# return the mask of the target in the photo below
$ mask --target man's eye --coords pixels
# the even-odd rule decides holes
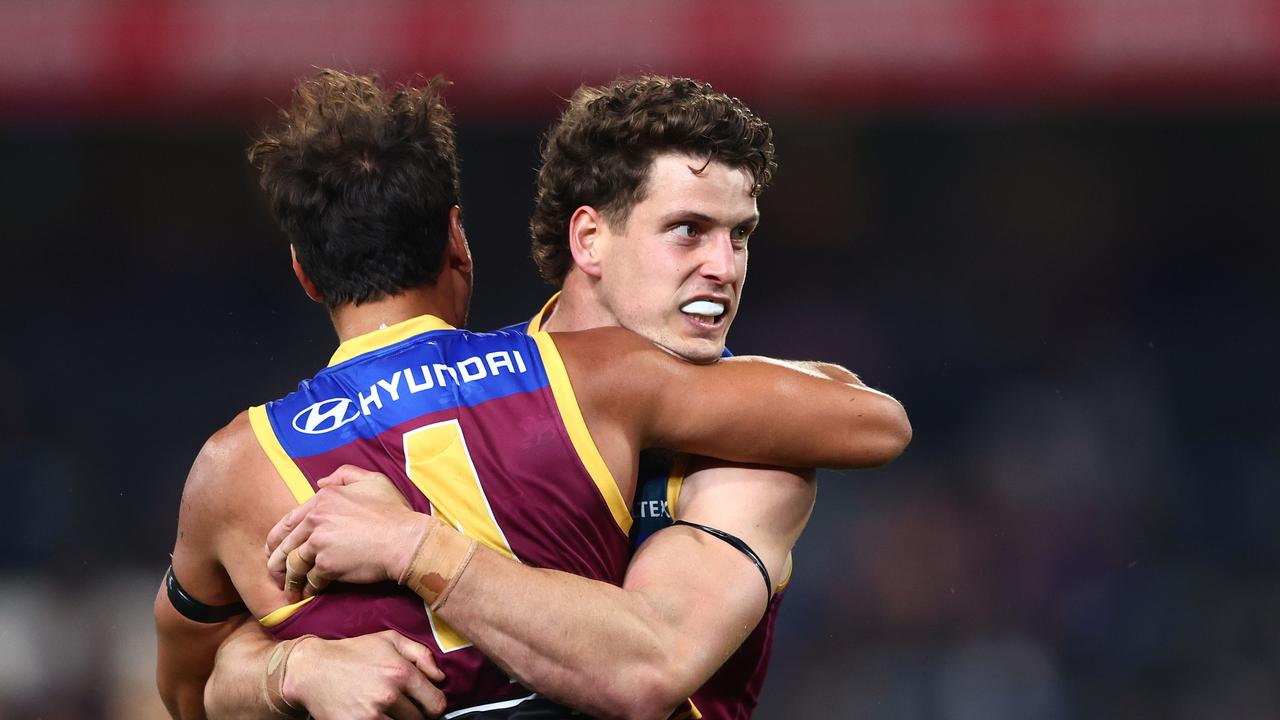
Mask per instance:
[[[695,239],[698,235],[698,230],[692,223],[683,223],[673,227],[673,232],[678,236],[685,239]]]

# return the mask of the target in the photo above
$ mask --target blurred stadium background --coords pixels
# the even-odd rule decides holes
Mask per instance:
[[[297,78],[320,66],[379,72],[388,80],[444,72],[460,129],[466,221],[479,269],[472,326],[491,327],[529,316],[548,293],[527,258],[526,222],[540,134],[575,86],[641,71],[698,76],[743,99],[775,124],[782,171],[766,196],[744,308],[730,342],[736,350],[842,362],[907,403],[917,437],[905,457],[882,471],[823,475],[817,512],[800,546],[760,717],[889,720],[1244,719],[1280,716],[1280,535],[1273,520],[1280,463],[1277,410],[1280,153],[1280,4],[1272,0],[670,0],[646,3],[487,0],[465,3],[9,0],[0,3],[0,274],[11,308],[0,367],[10,382],[0,421],[0,718],[158,718],[149,600],[167,562],[185,470],[206,436],[246,406],[284,393],[325,361],[335,341],[323,313],[299,293],[242,151]]]

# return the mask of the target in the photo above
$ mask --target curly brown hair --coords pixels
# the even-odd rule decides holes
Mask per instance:
[[[765,190],[776,170],[772,128],[736,98],[714,91],[709,84],[686,78],[645,76],[618,80],[604,87],[579,87],[565,111],[548,132],[543,147],[533,214],[530,221],[532,255],[544,280],[560,286],[573,263],[568,243],[568,222],[577,208],[588,204],[603,213],[608,221],[624,227],[633,206],[644,198],[650,166],[658,153],[682,152],[750,171],[754,181],[753,196]]]
[[[359,304],[432,283],[438,278],[448,237],[450,209],[459,203],[459,174],[452,119],[440,96],[446,83],[439,75],[419,87],[407,85],[389,92],[381,87],[376,76],[361,76],[327,68],[295,85],[289,108],[282,111],[279,126],[267,130],[248,150],[249,161],[258,171],[276,220],[296,250],[298,261],[331,308],[348,303]]]

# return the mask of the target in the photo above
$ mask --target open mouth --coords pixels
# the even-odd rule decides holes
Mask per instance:
[[[725,307],[724,303],[712,300],[700,299],[688,303],[680,308],[684,314],[699,323],[712,326],[719,325],[725,314]]]

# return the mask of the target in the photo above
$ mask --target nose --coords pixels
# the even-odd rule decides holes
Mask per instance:
[[[717,233],[703,244],[701,261],[699,269],[702,276],[719,284],[723,285],[734,284],[739,280],[741,273],[739,265],[739,254],[735,249],[727,233]],[[745,257],[741,258],[745,263]]]

